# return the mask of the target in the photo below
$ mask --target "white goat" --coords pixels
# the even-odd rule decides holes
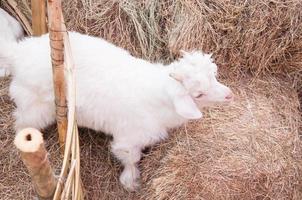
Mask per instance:
[[[19,22],[7,13],[7,12],[0,8],[0,38],[2,38],[2,40],[17,41],[23,38],[24,34],[23,29]],[[0,66],[0,77],[2,77],[8,75],[9,75],[9,70],[1,68],[1,64]]]
[[[104,132],[113,136],[112,149],[113,154],[121,161],[124,167],[120,180],[124,187],[129,190],[135,190],[139,185],[139,171],[137,165],[140,160],[142,149],[167,137],[167,130],[181,125],[189,119],[196,119],[201,118],[202,114],[194,102],[204,106],[214,102],[227,102],[232,100],[231,90],[216,80],[217,67],[212,61],[209,55],[200,52],[184,53],[183,58],[167,66],[160,64],[153,64],[144,60],[133,57],[126,51],[107,42],[102,39],[72,32],[69,33],[74,61],[77,82],[76,107],[78,123],[81,126]],[[0,63],[4,63],[12,69],[13,77],[10,88],[10,94],[17,106],[14,115],[16,120],[15,125],[16,131],[29,126],[41,130],[55,121],[55,109],[49,41],[48,35],[35,38],[29,38],[15,44],[1,45],[0,50]]]

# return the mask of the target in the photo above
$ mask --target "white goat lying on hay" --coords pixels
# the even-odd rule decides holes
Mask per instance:
[[[201,118],[202,114],[195,103],[205,106],[215,102],[229,102],[232,98],[232,93],[230,89],[216,80],[217,67],[212,61],[209,55],[200,52],[184,53],[183,58],[167,66],[160,64],[153,64],[144,60],[133,57],[126,51],[107,42],[102,39],[72,32],[69,34],[74,59],[77,83],[76,106],[78,125],[107,133],[113,136],[112,149],[113,154],[123,163],[124,169],[120,177],[121,182],[129,191],[138,188],[139,172],[137,165],[141,157],[141,150],[167,137],[167,129],[179,126],[188,120]],[[36,38],[29,38],[17,43],[4,43],[0,48],[0,63],[7,63],[7,67],[12,69],[13,77],[10,88],[10,94],[17,106],[14,115],[16,120],[15,125],[16,131],[26,127],[41,129],[55,122],[55,109],[49,41],[48,35]]]
[[[7,13],[7,12],[0,8],[0,38],[2,38],[2,40],[16,41],[22,38],[23,38],[24,34],[23,29],[19,22]],[[9,74],[9,70],[5,69],[1,68],[3,69],[0,69],[0,77],[4,76]]]

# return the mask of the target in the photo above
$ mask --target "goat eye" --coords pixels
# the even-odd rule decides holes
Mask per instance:
[[[205,95],[202,93],[198,94],[200,95],[195,96],[195,98],[200,98]]]

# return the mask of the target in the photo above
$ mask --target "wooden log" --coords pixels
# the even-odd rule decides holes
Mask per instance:
[[[55,95],[56,110],[56,114],[57,124],[59,136],[59,141],[61,148],[61,152],[64,153],[64,146],[66,138],[67,126],[67,114],[66,91],[66,84],[64,76],[64,41],[63,43],[64,36],[63,32],[66,31],[62,21],[63,17],[61,7],[61,0],[48,0],[48,4],[47,6],[48,10],[49,28],[49,32],[51,51],[51,55],[53,74],[54,91]]]
[[[42,135],[38,130],[32,128],[28,128],[20,131],[16,136],[14,142],[16,146],[20,151],[21,157],[23,162],[27,168],[32,180],[34,188],[39,198],[40,199],[44,200],[48,199],[52,199],[56,188],[56,180],[53,173],[50,163],[48,159],[48,154],[45,148],[43,140]]]
[[[32,19],[32,25],[33,35],[35,36],[39,36],[43,34],[47,33],[46,13],[46,1],[42,0],[31,0]]]

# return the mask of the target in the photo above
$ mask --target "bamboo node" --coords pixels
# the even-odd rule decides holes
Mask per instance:
[[[57,29],[49,28],[49,31],[52,32],[67,32],[67,30],[66,29],[62,30]],[[64,25],[65,25],[65,23],[61,23]]]

